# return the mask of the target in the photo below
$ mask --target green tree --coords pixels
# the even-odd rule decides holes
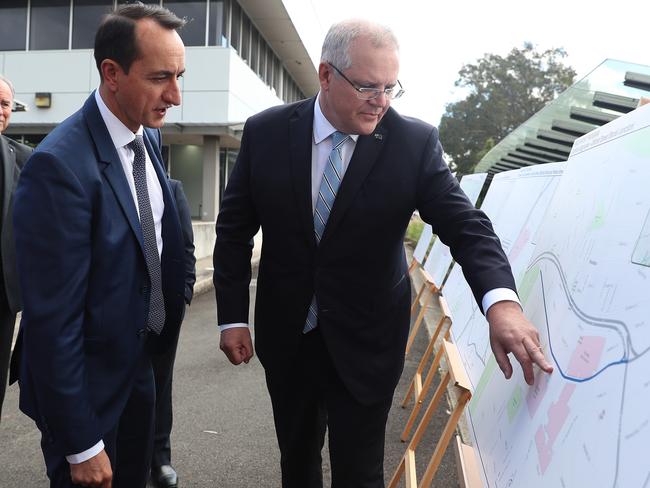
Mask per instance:
[[[451,160],[452,168],[460,174],[472,173],[477,163],[494,145],[556,97],[560,93],[573,84],[576,74],[573,68],[563,65],[562,60],[567,56],[563,48],[554,48],[539,52],[529,43],[525,43],[522,48],[515,48],[505,57],[488,53],[474,64],[467,64],[462,67],[455,85],[467,89],[468,93],[465,99],[448,104],[439,126],[441,140],[446,153]]]

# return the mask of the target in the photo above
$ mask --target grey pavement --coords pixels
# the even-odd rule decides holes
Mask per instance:
[[[218,348],[219,338],[214,297],[208,283],[203,283],[205,293],[198,295],[187,312],[181,333],[174,376],[174,424],[172,436],[172,461],[179,474],[180,487],[214,488],[280,488],[279,455],[274,433],[270,404],[264,380],[263,369],[255,357],[248,365],[232,366]],[[19,412],[17,404],[18,388],[14,385],[8,390],[0,426],[0,486],[27,488],[48,486],[39,445],[40,436],[30,419]],[[385,467],[387,484],[407,445],[398,439],[408,415],[399,405],[428,339],[421,333],[408,360],[396,393],[387,428]],[[423,472],[435,442],[447,418],[446,403],[435,416],[418,453],[418,474]],[[441,488],[458,486],[455,459],[450,447],[444,458],[433,485]],[[210,280],[212,261],[205,259],[196,264],[199,281]],[[324,461],[325,486],[329,486],[329,464]]]

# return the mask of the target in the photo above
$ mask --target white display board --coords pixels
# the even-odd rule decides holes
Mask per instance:
[[[425,223],[421,234],[413,253],[413,257],[416,261],[422,265],[425,260],[426,254],[431,244],[433,237],[433,233],[432,228],[429,224]]]
[[[564,163],[549,163],[501,173],[494,177],[483,204],[482,209],[491,220],[509,261],[517,284],[521,282],[534,249],[533,239],[562,175]],[[487,322],[476,303],[458,265],[455,265],[445,285],[444,294],[447,299],[452,317],[452,336],[456,344],[472,385],[476,388],[491,352]]]
[[[438,239],[436,239],[432,247],[427,260],[424,265],[424,268],[432,279],[436,286],[440,287],[445,276],[453,260],[449,248]],[[487,177],[487,173],[477,173],[463,176],[460,182],[460,186],[467,196],[471,203],[475,205]]]
[[[505,380],[493,358],[489,359],[470,404],[471,426],[486,487],[570,487],[621,488],[650,486],[650,467],[647,456],[650,439],[650,270],[649,266],[650,172],[650,104],[622,117],[578,140],[537,234],[534,252],[519,290],[526,315],[539,327],[545,353],[555,367],[552,375],[537,372],[534,386],[527,386],[517,364],[511,380]]]

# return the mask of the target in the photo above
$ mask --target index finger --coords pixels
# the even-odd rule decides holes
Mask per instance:
[[[546,358],[543,353],[543,347],[538,345],[529,339],[528,341],[524,339],[524,345],[533,363],[540,367],[544,372],[549,373],[553,372],[553,368],[551,364]]]

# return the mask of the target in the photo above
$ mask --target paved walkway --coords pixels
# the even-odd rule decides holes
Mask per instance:
[[[275,488],[280,487],[279,456],[273,428],[270,403],[264,382],[262,369],[256,358],[247,365],[233,367],[218,348],[219,334],[216,325],[214,298],[212,291],[196,297],[186,316],[181,335],[175,371],[174,392],[175,421],[172,437],[173,463],[179,472],[181,488]],[[17,388],[15,384],[8,390],[0,426],[0,486],[30,488],[48,486],[39,445],[39,434],[29,419],[17,410]],[[388,424],[385,465],[387,483],[406,446],[398,440],[407,417],[407,411],[398,406],[416,367],[416,362],[425,346],[426,339],[423,333],[408,361],[398,388]],[[433,486],[449,488],[457,485],[456,468],[453,454],[449,448]],[[198,281],[210,280],[211,259],[199,261],[197,267]],[[444,412],[438,412],[430,430],[440,433],[447,417]],[[327,461],[325,467],[326,486],[330,486]],[[426,460],[420,459],[419,473],[423,473]],[[431,450],[423,447],[422,454],[430,454]]]

